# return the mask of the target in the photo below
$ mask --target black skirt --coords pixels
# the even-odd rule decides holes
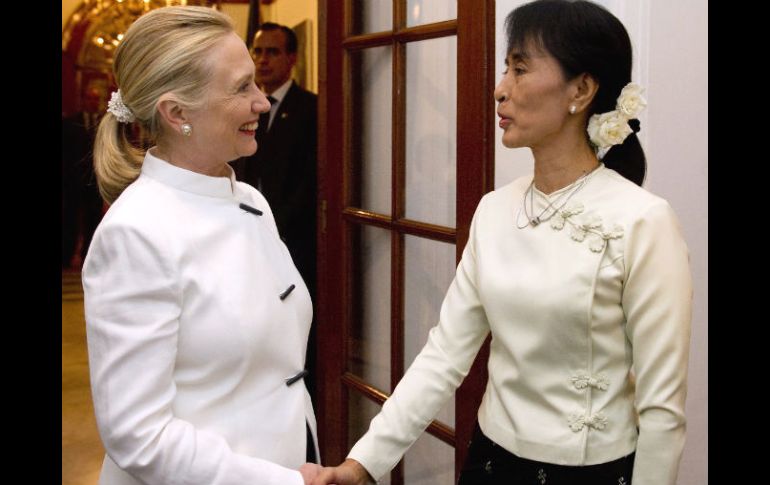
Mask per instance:
[[[584,466],[565,466],[530,460],[516,456],[484,436],[477,422],[469,448],[468,454],[457,485],[631,485],[634,457],[634,453],[608,463]]]

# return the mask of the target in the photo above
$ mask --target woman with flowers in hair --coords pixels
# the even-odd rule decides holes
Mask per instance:
[[[494,93],[506,148],[529,147],[534,155],[534,175],[523,177],[484,196],[476,210],[463,256],[427,343],[342,465],[322,471],[311,484],[359,485],[382,477],[395,466],[463,380],[488,333],[492,336],[488,365],[489,378],[459,484],[675,485],[685,434],[685,402],[692,294],[687,248],[678,222],[668,203],[640,187],[645,177],[645,157],[635,133],[641,128],[636,117],[646,105],[640,87],[631,82],[632,57],[629,36],[620,21],[602,7],[587,1],[538,0],[515,9],[505,20],[508,44],[505,73]]]
[[[269,110],[270,104],[255,83],[254,63],[227,15],[205,7],[166,7],[150,11],[130,26],[116,51],[113,68],[119,90],[113,93],[97,134],[94,153],[95,171],[102,196],[111,204],[93,238],[83,269],[84,298],[91,386],[98,429],[106,451],[99,482],[106,485],[173,484],[206,485],[306,485],[320,469],[316,462],[315,416],[304,380],[304,358],[313,310],[308,291],[279,235],[268,203],[255,188],[237,181],[228,162],[254,153],[257,148],[254,135],[260,114]],[[154,144],[144,153],[128,141],[132,122],[142,126]]]

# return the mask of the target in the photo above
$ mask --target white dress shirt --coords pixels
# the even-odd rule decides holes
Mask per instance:
[[[469,240],[441,308],[439,324],[430,331],[427,343],[349,456],[361,463],[376,480],[391,470],[461,383],[489,331],[492,335],[488,365],[489,379],[477,417],[483,433],[510,452],[524,458],[563,465],[588,465],[606,463],[636,451],[633,485],[674,485],[685,438],[685,403],[692,295],[688,253],[679,224],[668,203],[602,165],[592,173],[557,215],[534,227],[526,224],[527,219],[520,209],[532,176],[519,179],[483,197],[474,215]],[[550,201],[558,208],[576,187],[572,185],[548,195],[535,190],[530,214],[539,215]]]
[[[91,385],[98,428],[107,452],[99,483],[106,485],[170,484],[201,485],[303,485],[298,469],[306,460],[306,420],[315,433],[316,424],[310,398],[302,379],[288,387],[285,380],[304,369],[304,358],[313,310],[307,290],[278,234],[268,203],[257,190],[230,177],[211,177],[176,167],[147,153],[139,177],[111,206],[95,233],[83,270],[83,277]],[[241,202],[262,211],[261,217],[238,207]],[[292,283],[296,288],[283,300],[279,297]]]

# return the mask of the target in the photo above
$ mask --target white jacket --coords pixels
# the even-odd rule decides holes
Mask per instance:
[[[474,215],[469,240],[441,308],[439,324],[431,330],[428,341],[362,439],[353,448],[348,456],[360,462],[377,479],[391,470],[463,380],[488,332],[492,333],[488,370],[489,378],[478,416],[480,427],[488,437],[512,453],[528,459],[565,465],[589,465],[612,461],[636,450],[633,485],[674,485],[685,436],[685,403],[692,295],[688,252],[678,223],[668,203],[623,178],[613,170],[600,166],[555,217],[535,227],[525,225],[526,217],[519,211],[531,177],[521,178],[483,197]],[[558,208],[575,186],[568,186],[547,196],[535,190],[534,211],[538,216],[551,200]]]
[[[301,485],[303,481],[297,469],[305,462],[306,419],[315,433],[316,424],[310,398],[302,379],[289,387],[284,381],[304,369],[304,358],[313,310],[306,287],[278,233],[268,204],[257,190],[230,177],[207,177],[169,164],[147,153],[140,176],[110,207],[94,236],[83,270],[83,277],[91,385],[98,428],[107,453],[99,482],[106,485],[168,484],[201,485]],[[238,208],[241,201],[263,212],[262,217]],[[283,301],[279,297],[292,283],[296,287]]]

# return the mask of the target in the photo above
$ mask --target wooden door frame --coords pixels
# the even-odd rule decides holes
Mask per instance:
[[[349,309],[348,301],[352,294],[346,256],[350,250],[350,242],[346,235],[346,219],[357,215],[344,212],[350,187],[345,186],[348,150],[345,134],[350,131],[344,111],[348,105],[345,77],[346,27],[350,8],[340,8],[340,0],[319,0],[318,197],[318,299],[317,382],[318,400],[316,409],[322,464],[335,465],[344,460],[352,443],[347,443],[347,386],[358,387],[350,375],[346,376]],[[479,200],[494,185],[494,125],[495,109],[493,97],[495,65],[494,47],[495,11],[494,0],[457,0],[458,15],[454,27],[457,33],[457,81],[456,234],[447,234],[447,239],[456,241],[456,259],[458,263],[467,241],[471,220]],[[456,397],[455,453],[456,477],[464,460],[482,395],[487,381],[488,342],[479,353],[470,373],[458,390]],[[404,120],[398,119],[404,108],[394,101],[394,139],[403,140]],[[394,19],[403,15],[402,1],[394,0]],[[430,38],[429,29],[417,29],[420,38]],[[403,207],[403,200],[393,200],[394,212]],[[392,355],[393,363],[403,365],[403,357]],[[443,23],[435,28],[438,34],[449,26]],[[409,36],[415,29],[405,29],[399,35]],[[403,81],[394,75],[394,88]],[[394,172],[392,177],[404,177],[403,173]],[[362,40],[373,45],[378,39]],[[342,234],[341,242],[334,238]],[[417,224],[412,230],[420,232]]]
[[[478,203],[483,195],[494,189],[494,123],[496,112],[493,93],[496,80],[495,37],[495,0],[458,0],[458,34],[457,169],[457,246],[456,259],[458,263],[468,239],[471,221]],[[465,459],[481,401],[488,377],[486,364],[489,356],[489,337],[478,354],[469,374],[459,388],[456,395],[455,435],[456,439],[455,454],[456,480]],[[464,96],[463,93],[478,93],[478,96]]]

